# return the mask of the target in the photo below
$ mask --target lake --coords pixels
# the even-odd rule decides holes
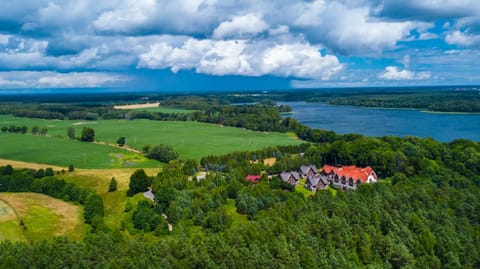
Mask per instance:
[[[292,107],[294,113],[287,115],[310,127],[318,129],[332,130],[339,134],[352,133],[356,133],[371,136],[385,136],[390,135],[403,137],[409,135],[423,137],[431,137],[439,141],[448,142],[460,138],[464,138],[475,141],[480,141],[480,114],[453,114],[431,113],[422,112],[417,110],[393,109],[364,108],[360,107],[329,105],[322,103],[292,102],[280,102],[279,104],[288,105]]]

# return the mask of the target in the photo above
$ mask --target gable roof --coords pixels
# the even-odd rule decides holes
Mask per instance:
[[[306,183],[309,185],[314,186],[318,185],[319,181],[320,181],[320,177],[318,176],[313,176],[315,177],[310,177],[308,178]]]
[[[295,180],[299,180],[300,178],[300,176],[298,172],[293,171],[291,172],[283,172],[280,174],[280,178],[284,181],[288,181],[291,176],[293,176]]]
[[[306,175],[311,168],[312,170],[315,175],[318,171],[317,167],[314,165],[307,165],[309,166],[302,165],[300,168],[301,173],[305,175],[305,173]]]
[[[327,174],[329,174],[333,172],[335,174],[339,177],[344,177],[347,179],[351,178],[356,181],[356,180],[360,180],[363,183],[365,183],[370,175],[372,175],[373,176],[375,180],[377,180],[377,176],[373,170],[370,166],[363,168],[355,166],[356,165],[347,166],[335,167],[337,166],[324,165],[322,171]]]

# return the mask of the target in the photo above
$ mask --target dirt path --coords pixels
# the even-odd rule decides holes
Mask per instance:
[[[151,189],[149,189],[149,190],[143,193],[144,197],[152,201],[154,201],[154,197],[155,197]],[[173,230],[173,226],[172,224],[168,222],[168,216],[164,213],[162,213],[162,217],[166,220],[167,220],[168,225],[168,229],[171,233]]]
[[[123,146],[121,147],[116,144],[112,143],[105,142],[101,141],[97,141],[93,143],[97,144],[106,145],[106,146],[113,147],[121,149],[135,153],[139,154],[142,153],[138,150],[131,148],[127,146]]]

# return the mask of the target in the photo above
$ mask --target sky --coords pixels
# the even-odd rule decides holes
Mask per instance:
[[[10,92],[20,92],[25,90],[60,89],[67,91],[74,89],[112,89],[178,91],[196,90],[277,89],[331,87],[397,86],[420,85],[480,85],[480,0],[307,0],[303,1],[277,0],[120,0],[116,1],[96,0],[1,0],[0,5],[0,90]]]

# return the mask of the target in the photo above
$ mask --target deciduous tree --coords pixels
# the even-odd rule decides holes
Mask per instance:
[[[148,190],[148,186],[150,185],[150,181],[148,176],[143,169],[138,169],[131,175],[130,180],[129,186],[128,195],[132,196],[133,195],[140,192],[144,192]]]
[[[95,132],[92,128],[88,127],[83,127],[80,139],[80,141],[85,142],[94,142]]]

